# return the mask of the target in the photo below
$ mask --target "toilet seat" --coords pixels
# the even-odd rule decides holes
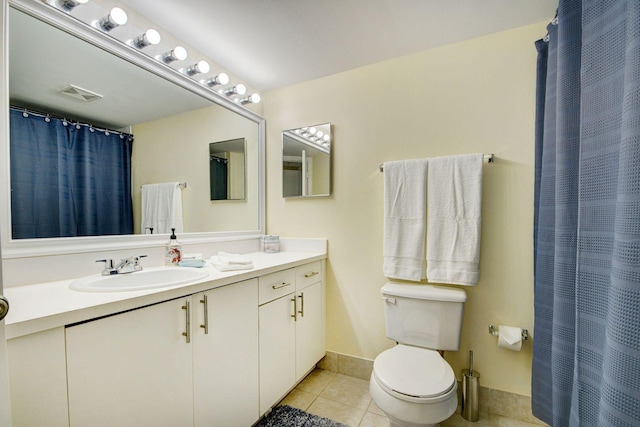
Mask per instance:
[[[386,392],[402,400],[413,402],[420,402],[435,399],[448,393],[456,386],[456,380],[452,368],[440,355],[437,351],[400,344],[379,354],[374,361],[373,374],[376,381]]]

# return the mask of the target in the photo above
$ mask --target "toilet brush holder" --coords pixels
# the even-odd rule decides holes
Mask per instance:
[[[479,379],[480,375],[478,371],[473,370],[473,352],[470,350],[470,360],[469,369],[464,369],[462,372],[462,391],[461,416],[468,421],[474,422],[479,420]]]

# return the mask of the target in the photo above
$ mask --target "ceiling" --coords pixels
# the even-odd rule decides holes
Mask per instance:
[[[283,87],[440,46],[522,26],[550,20],[555,14],[559,0],[180,0],[121,0],[122,4],[136,10],[256,89],[262,91]]]

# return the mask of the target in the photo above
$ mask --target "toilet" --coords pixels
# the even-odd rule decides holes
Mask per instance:
[[[452,415],[458,406],[456,379],[452,368],[437,350],[457,351],[459,346],[466,293],[461,289],[430,285],[415,285],[389,282],[381,290],[383,295],[387,337],[397,342],[396,346],[381,353],[375,358],[370,383],[370,392],[374,401],[387,416],[392,427],[420,427],[437,426]]]

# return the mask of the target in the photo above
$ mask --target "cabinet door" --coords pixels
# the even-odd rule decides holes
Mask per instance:
[[[259,311],[260,378],[260,415],[264,414],[273,405],[288,392],[295,383],[295,331],[294,308],[295,292],[260,306]]]
[[[74,427],[125,426],[192,426],[193,422],[192,347],[185,339],[186,312],[183,308],[191,298],[182,298],[66,328],[70,426]]]
[[[193,296],[194,374],[194,414],[196,427],[229,426],[250,426],[259,419],[258,396],[258,287],[257,279],[247,281],[218,288]],[[208,316],[205,331],[205,312]]]
[[[318,361],[324,357],[325,353],[324,314],[324,301],[323,282],[318,282],[314,284],[296,292],[297,302],[296,343],[296,380],[302,379],[304,375],[312,369]]]

